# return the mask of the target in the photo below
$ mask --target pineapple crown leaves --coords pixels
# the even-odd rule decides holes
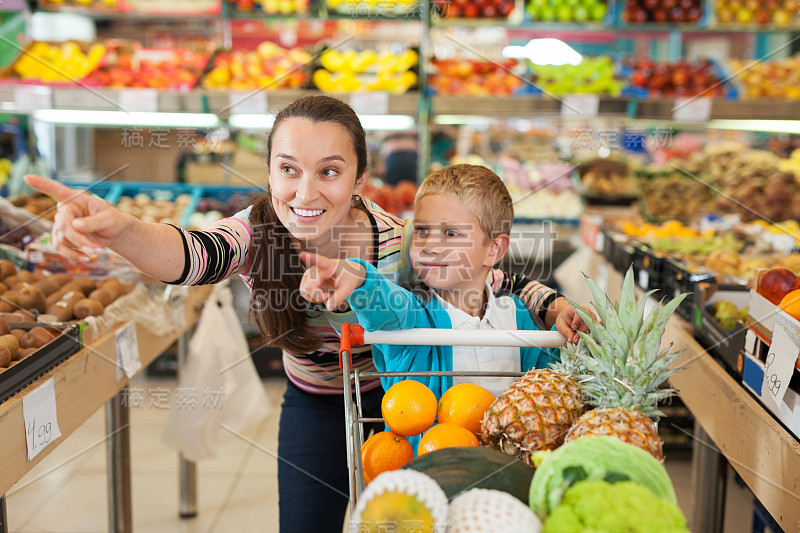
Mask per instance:
[[[674,394],[674,390],[657,388],[678,370],[669,368],[682,352],[670,352],[671,346],[661,350],[660,345],[666,323],[687,294],[683,294],[658,307],[645,317],[645,301],[654,291],[647,292],[637,305],[632,272],[629,268],[624,280],[619,303],[614,304],[593,280],[585,276],[594,300],[592,304],[598,319],[574,302],[569,301],[589,328],[590,334],[580,332],[580,341],[576,344],[567,344],[561,351],[561,363],[554,365],[554,369],[574,376],[580,383],[588,403],[595,406],[638,410],[648,416],[656,418],[664,415],[656,409],[657,402]]]

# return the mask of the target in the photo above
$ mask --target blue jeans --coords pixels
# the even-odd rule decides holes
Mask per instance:
[[[349,490],[344,417],[344,401],[341,395],[322,395],[305,392],[289,381],[284,397],[280,418],[278,442],[278,472],[280,533],[341,533],[348,503]],[[364,417],[380,417],[380,407],[384,389],[379,388],[362,394],[362,412]],[[371,424],[364,427],[365,437],[369,434],[371,427],[378,431],[384,430],[383,424]]]

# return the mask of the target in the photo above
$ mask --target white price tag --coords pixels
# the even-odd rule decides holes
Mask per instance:
[[[571,95],[566,95],[562,97],[561,113],[562,117],[596,117],[599,113],[599,106],[600,100],[598,94],[575,94]]]
[[[710,118],[713,104],[713,99],[702,97],[696,97],[692,98],[677,98],[673,110],[673,120],[680,122],[708,122]]]
[[[648,289],[649,281],[649,272],[645,270],[640,270],[638,274],[638,285],[642,288],[646,290]]]
[[[385,115],[389,113],[389,93],[380,91],[372,91],[368,92],[352,93],[349,98],[349,104],[355,110],[356,114],[363,115]]]
[[[29,461],[36,457],[48,444],[61,436],[57,421],[57,413],[54,386],[54,382],[51,377],[41,386],[23,398],[23,414],[28,452],[27,457]]]
[[[773,333],[772,342],[765,363],[765,375],[761,393],[761,398],[768,398],[779,410],[793,372],[800,344],[800,329],[795,322],[788,318],[780,311],[776,316],[775,328]]]
[[[603,253],[604,249],[604,243],[605,237],[604,233],[600,232],[598,232],[595,243],[595,251],[601,254]]]
[[[228,91],[229,110],[231,114],[268,114],[268,100],[266,92],[263,89],[258,91]]]
[[[22,113],[27,113],[42,109],[49,109],[53,108],[52,89],[47,87],[28,85],[14,86],[14,96],[16,111]]]
[[[142,367],[139,355],[138,345],[135,322],[131,322],[119,330],[116,335],[117,380],[122,379],[123,373],[129,378],[132,378]]]
[[[596,282],[603,292],[607,292],[608,288],[608,268],[605,262],[600,261],[598,265],[596,277]]]
[[[118,93],[118,103],[121,111],[128,112],[158,112],[158,91],[155,89],[121,89]]]

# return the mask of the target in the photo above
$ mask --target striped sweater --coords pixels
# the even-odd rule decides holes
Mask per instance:
[[[249,218],[250,207],[231,217],[221,220],[205,231],[190,231],[178,228],[183,240],[185,264],[181,277],[172,283],[178,285],[196,285],[217,283],[237,273],[252,287],[250,277],[252,262],[251,245],[253,238],[253,229]],[[342,394],[343,382],[342,373],[338,366],[339,332],[342,323],[358,323],[353,311],[330,312],[319,306],[320,312],[309,316],[310,330],[322,337],[323,345],[313,353],[297,354],[283,352],[283,363],[288,379],[307,392],[323,394]],[[414,276],[408,253],[412,235],[412,225],[397,217],[388,213],[366,198],[362,205],[369,217],[376,237],[377,255],[375,265],[379,272],[392,282],[402,284],[410,282]],[[528,308],[543,321],[548,306],[556,297],[555,291],[535,281],[493,270],[488,280],[496,294],[513,293],[525,302]],[[374,371],[370,345],[352,347],[353,368]],[[378,378],[361,381],[361,391],[368,391],[381,385]]]

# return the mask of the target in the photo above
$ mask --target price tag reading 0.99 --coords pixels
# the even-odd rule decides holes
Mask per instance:
[[[47,446],[53,438],[52,423],[50,422],[38,425],[35,418],[27,424],[27,437],[34,452],[37,451]]]

